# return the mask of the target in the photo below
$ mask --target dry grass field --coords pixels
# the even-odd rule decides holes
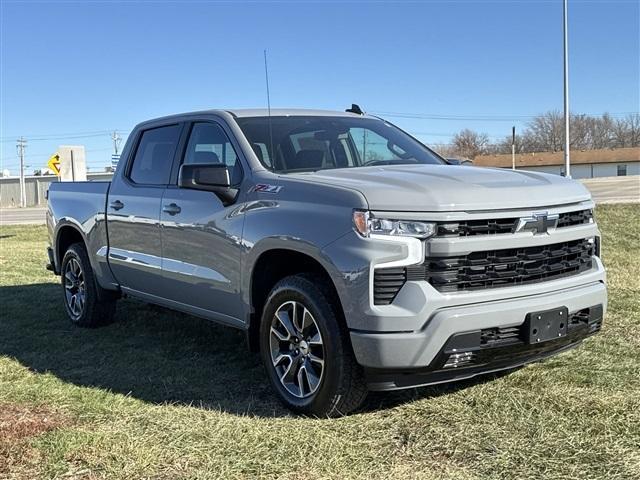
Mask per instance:
[[[608,268],[610,304],[602,333],[572,351],[507,375],[447,386],[372,396],[362,412],[340,419],[317,419],[292,416],[275,401],[257,356],[246,352],[240,332],[130,300],[119,301],[116,324],[96,330],[75,329],[65,318],[58,279],[44,269],[46,236],[42,226],[2,226],[0,232],[0,478],[134,479],[278,478],[287,479],[351,478],[374,479],[640,479],[640,210],[637,205],[617,206],[599,206],[596,215],[604,235],[604,261]]]

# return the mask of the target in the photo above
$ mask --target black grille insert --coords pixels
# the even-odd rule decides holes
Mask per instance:
[[[498,327],[481,330],[480,345],[483,346],[498,346],[504,344],[508,344],[520,341],[521,333],[521,326],[515,326],[513,327]]]
[[[594,253],[594,244],[585,239],[549,245],[490,251],[474,252],[466,256],[444,257],[432,257],[425,260],[424,267],[425,279],[431,283],[437,290],[445,292],[461,291],[511,286],[544,281],[578,274],[592,268],[592,257]]]
[[[462,237],[478,235],[489,235],[513,233],[519,221],[519,217],[514,218],[508,218],[473,220],[455,222],[439,223],[437,229],[437,236],[442,237]],[[562,228],[589,223],[593,217],[592,209],[580,210],[582,211],[567,212],[559,214],[559,218],[557,228]]]
[[[390,305],[406,281],[407,277],[406,270],[404,267],[399,267],[395,268],[374,269],[374,305]]]
[[[557,228],[561,228],[578,225],[589,223],[593,220],[593,214],[592,210],[581,210],[583,211],[569,212],[560,214],[557,226]]]

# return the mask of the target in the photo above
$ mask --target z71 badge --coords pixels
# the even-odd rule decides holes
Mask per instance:
[[[278,193],[282,188],[282,186],[279,186],[267,184],[257,184],[251,189],[255,192],[272,193]]]

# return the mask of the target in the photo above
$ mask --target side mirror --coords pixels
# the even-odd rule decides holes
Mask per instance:
[[[208,165],[210,164],[183,164],[180,169],[178,179],[178,186],[181,188],[186,188],[213,192],[217,195],[225,206],[233,203],[237,199],[238,189],[232,188],[229,169],[226,165],[220,164]]]
[[[468,159],[450,158],[445,158],[445,161],[450,165],[465,165],[470,166],[468,165],[473,165],[472,161]]]

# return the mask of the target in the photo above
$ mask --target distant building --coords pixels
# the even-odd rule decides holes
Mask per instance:
[[[51,183],[60,181],[60,178],[55,175],[30,175],[25,177],[25,193],[27,206],[34,206],[46,204],[46,193]],[[0,207],[17,207],[20,203],[20,192],[19,177],[10,177],[8,178],[0,178]],[[104,173],[96,172],[87,174],[87,181],[110,181],[112,177],[112,173]]]
[[[571,150],[571,178],[589,178],[634,175],[640,175],[640,147],[628,148],[575,151]],[[520,169],[564,175],[564,152],[542,152],[532,153],[516,154],[516,169]],[[474,158],[473,164],[477,166],[512,168],[512,154],[501,154],[499,155],[482,155]]]

